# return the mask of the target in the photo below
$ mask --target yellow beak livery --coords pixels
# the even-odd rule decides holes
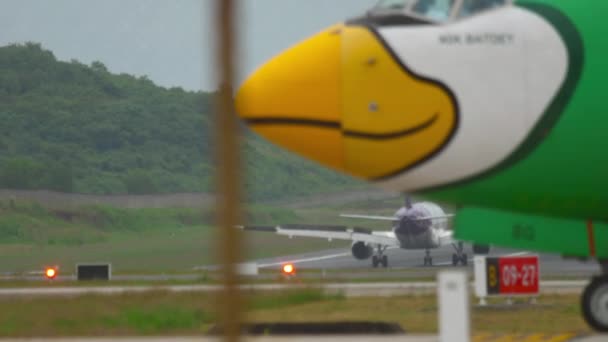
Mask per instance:
[[[339,25],[325,30],[276,57],[258,70],[244,83],[237,95],[236,105],[238,114],[258,133],[277,144],[338,170],[366,179],[381,179],[400,173],[431,157],[445,145],[456,130],[458,122],[457,106],[449,89],[437,82],[417,75],[402,64],[374,33],[364,27]]]

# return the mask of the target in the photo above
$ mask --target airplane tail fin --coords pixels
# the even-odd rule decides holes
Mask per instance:
[[[404,200],[404,204],[405,208],[410,209],[412,208],[412,203],[410,195],[406,194]]]

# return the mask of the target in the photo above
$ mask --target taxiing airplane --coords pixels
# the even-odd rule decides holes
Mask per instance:
[[[594,278],[583,294],[582,310],[589,325],[599,330],[608,332],[608,156],[606,149],[608,122],[604,92],[608,73],[606,62],[608,26],[604,18],[608,13],[608,0],[383,0],[366,14],[331,27],[294,46],[266,63],[243,84],[236,97],[237,112],[255,132],[289,149],[335,169],[378,184],[393,191],[420,192],[430,199],[463,205],[454,218],[455,238],[598,260],[603,274]]]
[[[239,226],[246,230],[271,232],[291,237],[307,237],[324,238],[330,241],[335,239],[352,241],[351,251],[354,258],[364,260],[371,258],[373,267],[383,266],[388,268],[388,257],[384,252],[389,248],[416,249],[425,250],[424,266],[433,266],[433,261],[430,250],[447,245],[453,245],[455,252],[452,257],[452,263],[455,267],[460,264],[467,265],[468,257],[464,250],[463,242],[453,240],[452,231],[448,229],[448,219],[454,215],[445,213],[439,205],[429,202],[420,202],[412,204],[408,198],[403,206],[392,216],[359,215],[353,214],[340,214],[341,217],[372,220],[390,221],[392,225],[392,231],[376,231],[364,228],[356,227],[320,225],[289,224],[274,226]],[[485,254],[489,253],[489,247],[474,244],[473,251],[477,254]]]

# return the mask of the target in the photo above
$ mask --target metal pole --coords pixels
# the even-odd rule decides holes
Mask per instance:
[[[217,169],[217,204],[219,239],[219,256],[222,267],[222,280],[223,288],[218,305],[220,316],[220,323],[224,330],[224,341],[238,341],[242,319],[242,299],[238,286],[237,265],[240,260],[241,242],[241,232],[234,226],[240,223],[240,208],[241,188],[238,125],[233,106],[233,82],[235,77],[234,53],[235,39],[234,20],[236,1],[230,0],[216,0],[217,18],[218,45],[217,50],[217,63],[219,74],[219,91],[217,96],[216,121],[216,157],[218,162]]]

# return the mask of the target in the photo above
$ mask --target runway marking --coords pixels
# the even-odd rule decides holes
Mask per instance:
[[[215,292],[221,289],[221,285],[183,285],[161,286],[110,286],[104,287],[98,286],[90,287],[80,286],[62,287],[0,288],[0,297],[39,296],[76,296],[88,294],[95,294],[114,295],[126,293],[156,291],[179,292]],[[339,283],[319,284],[318,288],[329,293],[334,293],[338,291],[348,297],[403,295],[426,293],[436,293],[437,284],[433,282],[390,282],[388,283]],[[541,293],[554,293],[558,291],[562,293],[575,293],[579,294],[589,281],[541,281]],[[310,288],[311,284],[299,283],[291,284],[243,284],[238,287],[244,291],[281,291],[300,288]]]
[[[292,260],[284,260],[286,261],[258,265],[259,268],[278,266],[282,265],[286,263],[294,263],[292,264],[311,262],[324,260],[353,255],[351,252],[342,253],[315,257]],[[387,250],[397,249],[399,247],[388,247]]]
[[[301,263],[317,261],[330,259],[347,256],[351,255],[350,251],[347,253],[342,253],[330,255],[300,259],[294,260],[287,260],[279,262],[258,265],[259,268],[278,266],[282,265],[286,263],[295,263],[293,264]]]
[[[473,342],[542,342],[564,342],[569,341],[576,337],[576,334],[571,333],[555,334],[541,334],[543,333],[524,335],[512,334],[500,335],[484,333],[480,334],[475,334],[472,339]]]

